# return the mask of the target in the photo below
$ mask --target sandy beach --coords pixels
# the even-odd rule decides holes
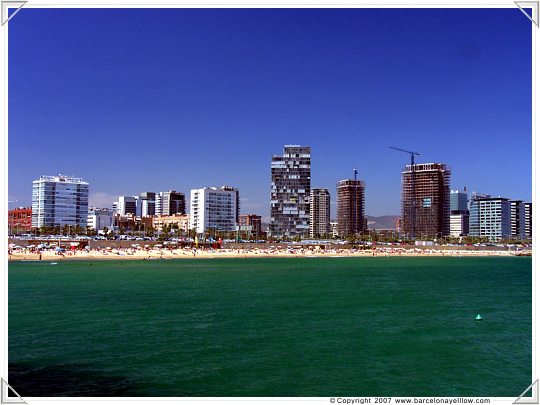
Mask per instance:
[[[196,249],[190,248],[168,249],[157,249],[117,248],[98,250],[78,250],[59,252],[52,250],[17,249],[8,251],[8,261],[33,260],[47,260],[51,261],[72,260],[153,260],[221,258],[250,258],[273,257],[338,257],[409,256],[513,256],[521,254],[504,250],[498,251],[486,251],[480,250],[468,251],[447,249],[449,250],[391,248],[380,247],[370,250],[342,249],[320,250],[304,249],[261,249],[257,248],[245,249]]]

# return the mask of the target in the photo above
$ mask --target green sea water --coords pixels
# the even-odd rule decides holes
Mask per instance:
[[[517,397],[532,383],[532,258],[452,257],[367,257],[363,258],[290,258],[126,261],[62,262],[13,262],[9,263],[8,334],[9,384],[22,396],[133,396],[140,397],[245,396],[464,396]],[[485,319],[480,322],[475,320],[478,313]]]

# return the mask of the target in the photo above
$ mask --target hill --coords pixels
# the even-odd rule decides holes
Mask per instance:
[[[368,229],[396,229],[396,218],[400,217],[396,215],[390,215],[377,217],[373,216],[365,215],[368,222]]]

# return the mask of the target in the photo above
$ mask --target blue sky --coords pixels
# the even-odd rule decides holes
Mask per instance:
[[[352,177],[355,166],[366,185],[366,215],[400,215],[400,171],[410,160],[409,155],[387,148],[392,146],[421,152],[416,162],[445,162],[452,170],[451,187],[532,201],[531,32],[533,25],[517,7],[496,9],[35,9],[23,7],[9,23],[9,199],[19,201],[11,206],[30,206],[32,182],[41,175],[72,175],[90,182],[90,205],[110,206],[118,195],[136,195],[142,192],[176,190],[188,194],[191,188],[227,185],[239,188],[242,199],[241,213],[269,216],[270,154],[281,153],[286,143],[312,147],[312,187],[329,188],[334,203],[336,181]]]

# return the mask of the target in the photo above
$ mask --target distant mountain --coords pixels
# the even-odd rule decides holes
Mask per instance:
[[[367,220],[369,229],[396,229],[396,218],[400,217],[396,215],[390,215],[377,217],[366,215]]]

